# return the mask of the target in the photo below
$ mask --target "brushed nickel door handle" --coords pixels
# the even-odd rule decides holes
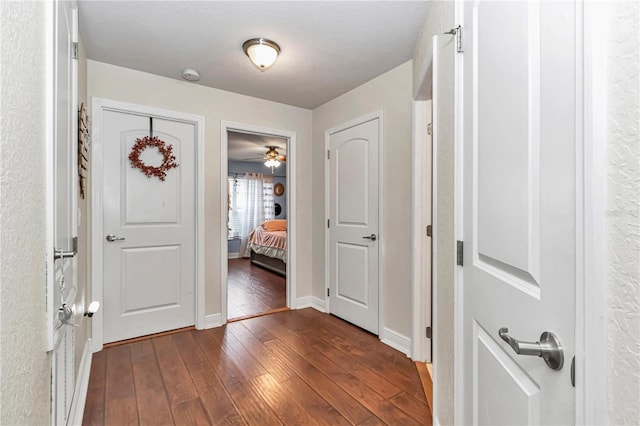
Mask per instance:
[[[361,237],[364,239],[368,239],[372,241],[376,241],[377,237],[375,234],[371,234],[370,236],[365,236]]]
[[[106,234],[106,239],[108,242],[121,241],[125,240],[125,237],[118,237],[113,234],[108,234],[107,236]]]
[[[504,327],[499,329],[498,333],[502,340],[509,344],[516,354],[528,356],[537,356],[543,358],[548,367],[556,371],[562,369],[564,361],[563,349],[558,337],[554,334],[546,331],[541,334],[539,342],[526,342],[520,341],[508,335],[508,328]]]

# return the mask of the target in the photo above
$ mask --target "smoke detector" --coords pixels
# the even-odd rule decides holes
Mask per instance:
[[[200,76],[199,72],[193,69],[184,69],[182,73],[183,80],[184,79],[188,81],[198,81],[200,80]]]

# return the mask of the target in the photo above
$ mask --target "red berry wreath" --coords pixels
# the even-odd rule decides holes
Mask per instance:
[[[138,168],[148,177],[157,176],[161,181],[165,180],[167,171],[178,166],[175,162],[176,158],[172,153],[173,147],[172,145],[166,145],[165,142],[155,137],[151,138],[147,136],[146,137],[137,139],[128,157],[131,162],[132,168]],[[159,167],[149,166],[140,160],[140,155],[147,147],[156,147],[163,157],[163,162]]]

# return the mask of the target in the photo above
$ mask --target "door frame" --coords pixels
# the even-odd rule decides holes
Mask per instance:
[[[384,149],[384,133],[383,110],[378,110],[373,112],[359,117],[329,129],[325,131],[325,152],[329,152],[330,148],[330,136],[339,132],[373,120],[378,118],[378,239],[378,337],[381,341],[385,339],[385,335],[388,335],[387,330],[383,327],[384,323],[383,313],[384,297],[383,264],[384,245],[383,242],[384,235],[383,222],[383,179]],[[329,227],[324,227],[325,276],[324,307],[325,312],[330,313],[330,299],[327,294],[330,287],[330,242]],[[328,159],[324,159],[325,166],[324,169],[325,183],[324,187],[325,193],[325,223],[329,220],[330,214],[330,165]]]
[[[227,206],[228,200],[227,192],[228,164],[228,132],[231,131],[248,134],[279,137],[287,140],[287,159],[286,164],[287,186],[286,190],[287,228],[287,262],[286,285],[286,308],[295,309],[297,304],[296,293],[297,273],[296,256],[297,226],[296,203],[296,132],[285,130],[281,130],[230,121],[222,120],[220,128],[220,204],[220,276],[221,314],[220,325],[226,324],[228,319],[228,239],[222,236],[227,235],[227,223],[225,219],[228,214]]]
[[[429,346],[426,342],[425,327],[433,327],[432,318],[433,308],[432,303],[432,292],[433,246],[434,218],[432,214],[429,223],[424,218],[427,211],[434,211],[433,207],[435,202],[434,167],[433,146],[434,133],[432,130],[431,141],[432,152],[427,152],[427,127],[433,116],[433,101],[423,100],[414,100],[412,110],[413,114],[412,127],[412,151],[413,155],[412,170],[412,290],[413,297],[412,314],[412,345],[411,358],[416,361],[432,362],[432,352],[428,350]],[[432,237],[426,236],[426,229],[427,225],[432,225]],[[430,173],[430,187],[426,189],[424,183]],[[431,244],[431,251],[425,249],[426,244]],[[431,347],[435,343],[431,338]],[[430,263],[425,266],[425,259]]]
[[[202,116],[96,97],[91,97],[93,113],[91,154],[91,235],[90,239],[91,255],[91,292],[93,300],[103,303],[103,247],[102,238],[104,234],[103,225],[103,151],[104,141],[102,140],[103,112],[110,111],[149,116],[179,121],[195,125],[196,129],[195,153],[196,157],[195,220],[195,259],[196,263],[195,304],[195,314],[194,323],[197,329],[205,329],[204,303],[205,299],[204,284],[204,242],[205,238],[204,215],[204,126],[205,120]],[[99,309],[93,317],[92,326],[92,351],[97,352],[103,349],[103,309]]]
[[[575,244],[576,250],[575,281],[575,351],[576,361],[575,424],[604,424],[606,419],[606,409],[602,403],[606,398],[606,359],[605,317],[606,283],[606,235],[604,226],[606,222],[606,164],[602,161],[606,147],[606,92],[601,85],[606,57],[605,39],[607,22],[602,22],[600,5],[583,4],[575,1],[576,35],[576,53],[575,58],[576,80],[576,144],[575,153],[576,169]],[[462,202],[463,115],[462,111],[463,81],[463,55],[455,54],[455,136],[456,153],[455,166],[455,221],[456,239],[464,240],[462,224],[463,215]],[[463,412],[461,387],[464,344],[462,337],[463,296],[462,291],[462,268],[454,265],[455,335],[454,366],[454,422],[461,418]],[[455,0],[455,25],[463,25],[464,0]],[[434,419],[438,416],[434,406]],[[564,367],[570,368],[570,363]]]

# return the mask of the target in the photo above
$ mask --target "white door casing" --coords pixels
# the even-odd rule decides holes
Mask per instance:
[[[104,289],[104,343],[110,342],[188,326],[195,324],[195,176],[196,124],[122,112],[106,111],[104,115],[103,223]],[[142,138],[150,134],[151,122],[153,127],[153,135],[172,147],[178,167],[167,171],[165,180],[145,176],[141,170],[131,167],[128,156],[137,138]],[[149,147],[142,152],[141,159],[146,164],[161,165],[163,160],[158,150]],[[125,240],[107,241],[106,234],[112,234]]]
[[[263,127],[249,124],[222,120],[220,126],[221,130],[220,139],[220,218],[220,235],[225,236],[227,232],[227,224],[225,219],[228,214],[227,206],[228,202],[227,188],[228,166],[228,133],[232,131],[242,133],[278,137],[287,139],[287,158],[286,165],[287,185],[286,189],[287,211],[287,249],[286,298],[286,307],[297,310],[300,306],[307,307],[307,303],[297,300],[296,296],[297,258],[297,242],[296,187],[296,132]],[[221,313],[213,315],[207,319],[207,328],[220,326],[226,324],[228,317],[227,313],[228,301],[228,241],[223,236],[220,240],[221,265],[220,270],[220,285]]]
[[[379,228],[379,145],[380,117],[376,116],[327,132],[329,156],[328,220],[329,262],[329,300],[330,312],[375,334],[379,334],[379,249],[381,242]]]
[[[76,136],[77,132],[77,64],[72,55],[73,45],[77,38],[77,7],[75,2],[54,1],[48,4],[46,10],[48,51],[47,56],[47,89],[52,99],[48,105],[51,109],[47,111],[47,125],[52,139],[47,145],[47,225],[48,231],[47,288],[47,303],[48,349],[52,350],[51,365],[51,424],[68,424],[74,393],[76,377],[75,366],[75,328],[69,325],[79,321],[75,306],[77,291],[77,260],[75,256],[74,238],[77,234],[77,198],[78,192]],[[71,314],[63,321],[58,314],[64,305]],[[55,250],[67,252],[64,258],[54,259]]]
[[[194,177],[181,177],[177,180],[186,179],[192,183],[188,188],[194,197],[192,214],[196,219],[189,219],[193,222],[194,246],[190,261],[193,268],[195,291],[187,305],[195,302],[195,313],[191,315],[190,325],[194,323],[198,329],[204,328],[204,162],[203,150],[204,130],[204,117],[200,116],[94,97],[92,101],[93,124],[91,182],[92,203],[91,248],[92,255],[91,282],[91,290],[94,300],[101,302],[101,309],[93,316],[92,327],[92,352],[100,351],[104,342],[105,310],[110,308],[105,304],[103,279],[108,267],[104,262],[106,243],[105,237],[110,232],[105,228],[103,206],[112,203],[104,194],[110,182],[106,179],[107,168],[112,167],[105,162],[108,152],[106,135],[109,131],[106,121],[106,115],[111,112],[146,117],[145,124],[140,124],[139,130],[149,134],[149,117],[153,117],[154,135],[174,146],[173,150],[179,167],[168,171],[165,183],[170,182],[171,174],[186,166],[191,168],[188,172]],[[172,143],[181,137],[175,137],[171,128],[173,122],[184,124],[183,130],[191,126],[190,134],[193,141],[193,156],[183,162],[181,150]],[[128,249],[129,260],[135,265],[138,261],[131,258],[138,254],[143,255],[146,243],[158,244],[158,253],[165,255],[182,242],[160,241],[161,237],[157,236],[141,240],[140,250],[136,253],[136,248]],[[179,307],[171,305],[182,304],[181,300],[179,303],[170,302],[156,308],[137,308],[138,313],[167,312]],[[183,191],[182,184],[173,181],[174,192],[165,199],[165,208],[173,203],[176,207],[179,202],[173,200],[178,191]],[[140,157],[153,165],[158,158],[152,150],[147,149]],[[131,168],[128,157],[129,149],[115,168]],[[144,276],[143,280],[150,281],[159,275],[156,258],[154,267],[149,269],[152,277]],[[123,226],[134,231],[143,231],[146,225],[142,223]],[[135,239],[135,233],[127,240],[113,242],[114,247],[126,242],[130,248]],[[160,208],[166,216],[160,219],[166,223],[171,221],[171,215],[160,203]],[[148,299],[158,304],[158,299],[167,296],[166,292],[162,294],[154,294]],[[126,203],[119,199],[114,201],[126,209]],[[165,236],[169,238],[177,234],[171,230]],[[132,169],[128,172],[137,172],[146,179],[141,171]],[[173,294],[175,300],[180,299],[183,295]],[[180,205],[179,214],[183,216],[184,208]],[[167,326],[167,321],[159,321]],[[180,225],[167,225],[176,228]],[[145,274],[138,268],[140,275]],[[183,290],[187,293],[194,290]],[[136,181],[132,182],[132,190]],[[128,317],[136,317],[135,313]],[[155,225],[149,225],[151,230]],[[184,288],[181,283],[181,293]]]
[[[456,208],[462,219],[464,246],[464,266],[458,274],[462,304],[462,359],[458,405],[463,408],[456,422],[466,424],[574,424],[575,394],[570,375],[575,340],[576,182],[577,107],[576,96],[576,16],[574,3],[504,2],[475,1],[463,4],[464,53],[458,59],[462,67],[463,88],[461,92],[463,123],[463,203]],[[540,357],[519,355],[497,335],[500,327],[507,327],[509,335],[522,341],[537,342],[544,331],[552,332],[560,339],[564,353],[564,367],[554,372]]]

